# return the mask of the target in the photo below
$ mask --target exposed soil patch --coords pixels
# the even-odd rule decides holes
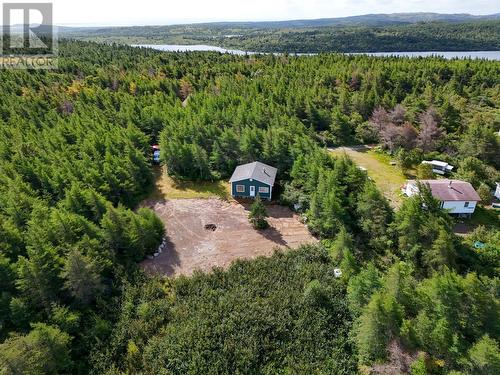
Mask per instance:
[[[255,231],[248,221],[249,205],[215,199],[177,199],[156,202],[150,206],[165,223],[167,234],[167,244],[165,250],[156,259],[143,261],[142,266],[147,272],[169,276],[190,275],[196,270],[209,271],[214,267],[228,267],[235,259],[272,255],[274,248],[295,248],[306,243],[312,243],[317,241],[309,232],[306,226],[299,221],[299,217],[286,207],[275,205],[267,206],[270,228],[262,231]]]

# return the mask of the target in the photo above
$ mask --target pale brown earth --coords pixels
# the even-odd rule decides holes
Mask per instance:
[[[275,205],[267,205],[270,228],[262,231],[254,230],[248,220],[249,204],[243,204],[233,201],[226,201],[218,199],[177,199],[158,201],[149,205],[165,223],[167,238],[167,247],[156,259],[146,260],[140,265],[149,273],[169,276],[190,275],[196,270],[209,271],[215,266],[226,268],[236,259],[254,258],[258,256],[271,256],[276,248],[296,248],[303,244],[317,242],[315,238],[310,234],[306,226],[299,221],[299,217],[286,207]],[[206,224],[215,224],[218,228],[214,231],[204,229]]]

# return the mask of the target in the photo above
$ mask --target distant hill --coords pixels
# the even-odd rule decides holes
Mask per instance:
[[[30,27],[32,30],[36,28],[39,33],[49,33],[56,29],[59,33],[72,32],[79,30],[84,30],[87,28],[75,28],[63,26],[57,26],[52,27],[44,25],[40,26],[31,25]],[[16,35],[24,33],[24,24],[17,24],[11,26],[9,30],[11,34]],[[0,34],[3,34],[3,27],[0,26]],[[88,28],[89,30],[92,28]]]
[[[456,23],[485,20],[500,20],[500,13],[488,15],[454,14],[423,13],[404,13],[382,14],[370,14],[346,17],[296,20],[280,21],[254,22],[223,22],[196,24],[198,26],[214,26],[231,27],[254,28],[290,28],[313,27],[336,26],[371,26],[400,25],[417,23],[422,22],[441,22]]]
[[[59,32],[92,31],[99,30],[151,28],[174,27],[186,27],[203,28],[207,27],[220,28],[248,28],[252,29],[271,28],[295,28],[314,27],[337,26],[376,26],[399,25],[411,24],[423,22],[435,22],[458,23],[477,21],[500,20],[500,13],[487,15],[455,14],[446,14],[423,12],[418,13],[370,14],[344,17],[294,20],[276,21],[224,22],[217,22],[186,24],[143,26],[102,26],[82,27],[58,26]]]
[[[329,52],[384,52],[407,51],[461,51],[500,50],[500,14],[478,16],[466,14],[406,13],[376,14],[339,18],[262,22],[226,22],[180,25],[119,27],[61,28],[59,34],[63,37],[108,43],[139,44],[204,44],[256,52],[312,53]]]
[[[432,22],[461,23],[475,21],[500,20],[500,13],[485,15],[473,15],[464,13],[456,14],[445,14],[425,12],[419,12],[417,13],[368,14],[355,16],[328,18],[276,21],[234,22],[218,22],[187,24],[146,26],[97,26],[88,27],[80,26],[76,27],[66,26],[57,26],[58,31],[63,34],[72,33],[103,31],[126,29],[177,27],[183,26],[187,27],[202,28],[210,27],[215,28],[240,28],[257,29],[274,28],[278,29],[287,28],[321,27],[336,26],[376,26],[405,25],[424,22]],[[15,33],[21,33],[23,29],[22,23],[11,27],[11,31]],[[0,28],[0,35],[2,32],[2,28]]]

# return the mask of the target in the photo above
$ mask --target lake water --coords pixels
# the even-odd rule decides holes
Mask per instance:
[[[150,48],[162,51],[171,52],[183,52],[206,51],[213,51],[217,52],[235,54],[239,55],[252,54],[252,52],[248,52],[239,50],[227,49],[219,47],[206,45],[159,45],[142,44],[138,45],[132,45],[133,47]]]
[[[487,59],[490,60],[500,60],[500,51],[470,51],[462,52],[386,52],[364,53],[350,53],[353,55],[357,55],[362,54],[370,56],[382,57],[387,56],[414,57],[423,57],[438,56],[446,59],[461,58]],[[207,45],[160,45],[143,44],[139,45],[132,45],[135,47],[150,48],[162,51],[173,52],[213,51],[217,52],[241,55],[250,54],[255,54],[255,52],[249,52],[240,50],[228,49],[220,47]],[[306,55],[315,55],[313,54],[303,54]]]

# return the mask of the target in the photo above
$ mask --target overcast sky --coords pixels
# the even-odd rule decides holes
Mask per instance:
[[[304,19],[339,17],[372,13],[423,12],[488,14],[500,12],[500,0],[133,0],[53,0],[54,8],[54,23],[59,24],[98,25],[151,25],[214,21],[277,20]],[[47,2],[51,0],[26,0],[23,2]],[[7,2],[21,2],[15,0]],[[6,1],[0,0],[1,4]]]

